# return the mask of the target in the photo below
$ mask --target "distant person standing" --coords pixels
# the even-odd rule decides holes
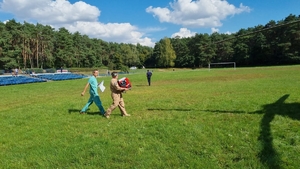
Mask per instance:
[[[146,74],[147,78],[149,87],[151,85],[151,81],[152,71],[151,73],[148,69]]]
[[[130,90],[127,88],[123,88],[119,86],[118,81],[118,76],[117,72],[113,72],[111,73],[112,77],[110,84],[111,96],[113,100],[113,102],[109,108],[107,110],[104,116],[107,118],[109,118],[112,111],[117,107],[119,107],[122,116],[130,116],[130,114],[127,114],[126,110],[125,109],[125,104],[122,96],[122,92],[125,91]]]
[[[63,71],[63,67],[60,68],[61,74]]]
[[[15,76],[18,76],[18,68],[15,68]]]
[[[84,106],[80,112],[82,114],[84,114],[87,110],[90,105],[94,102],[96,102],[95,103],[99,109],[101,115],[104,115],[105,113],[105,111],[102,105],[102,103],[99,96],[98,91],[98,83],[96,77],[97,77],[99,73],[98,70],[94,70],[93,72],[93,76],[90,77],[87,84],[86,85],[83,92],[81,94],[82,97],[84,95],[86,90],[87,90],[88,86],[90,86],[90,91],[89,89],[90,97],[88,101],[85,106]]]

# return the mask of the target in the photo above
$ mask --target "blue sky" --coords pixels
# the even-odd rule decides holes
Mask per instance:
[[[243,28],[253,27],[259,25],[264,25],[272,20],[277,21],[285,19],[290,14],[300,16],[300,0],[199,0],[83,0],[81,1],[75,0],[0,0],[0,21],[3,22],[13,19],[21,23],[25,21],[34,24],[38,22],[44,25],[49,25],[55,28],[65,27],[72,33],[76,31],[87,35],[92,38],[98,38],[110,42],[139,44],[153,47],[157,41],[165,37],[172,37],[176,36],[185,37],[190,37],[198,33],[210,33],[214,32],[225,33],[233,33]]]

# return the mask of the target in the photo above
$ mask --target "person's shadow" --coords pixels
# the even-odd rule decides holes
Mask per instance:
[[[284,101],[289,97],[289,93],[280,98],[275,102],[271,104],[269,104],[263,105],[263,109],[258,111],[252,112],[250,113],[253,113],[264,114],[262,119],[260,123],[260,130],[261,128],[260,134],[258,138],[262,145],[262,149],[258,155],[260,161],[271,169],[277,169],[281,168],[280,164],[281,164],[280,156],[276,151],[274,148],[273,143],[273,137],[271,133],[271,123],[275,116],[275,115],[279,115],[288,117],[294,120],[300,120],[300,104],[298,103],[284,103]]]
[[[281,166],[282,162],[280,156],[277,152],[273,145],[273,137],[271,131],[271,123],[275,116],[276,115],[278,115],[288,117],[294,120],[300,120],[300,103],[284,103],[284,102],[289,96],[289,94],[285,94],[287,95],[284,95],[275,102],[270,104],[263,105],[261,110],[260,110],[253,112],[248,113],[251,114],[263,114],[263,116],[260,123],[260,133],[258,139],[262,146],[262,148],[258,154],[258,157],[261,163],[265,165],[267,168],[272,169],[278,169],[282,168]],[[209,110],[203,110],[206,111],[221,113],[243,113],[243,111],[229,111]]]
[[[80,109],[68,109],[69,114],[74,113],[78,113],[79,114],[80,113]],[[91,115],[100,115],[99,112],[87,112],[84,114]],[[90,110],[89,108],[88,110]]]

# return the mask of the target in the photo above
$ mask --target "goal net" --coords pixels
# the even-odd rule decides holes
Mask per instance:
[[[209,63],[208,66],[209,70],[213,68],[234,68],[235,71],[236,67],[236,63],[234,62],[220,62],[216,63]]]

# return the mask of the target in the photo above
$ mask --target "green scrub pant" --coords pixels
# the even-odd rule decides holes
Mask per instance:
[[[96,96],[91,95],[88,101],[84,107],[82,108],[81,112],[86,112],[90,105],[94,102],[95,102],[95,103],[99,109],[100,113],[100,114],[104,115],[105,113],[105,111],[102,105],[102,103],[99,96],[98,95]]]

